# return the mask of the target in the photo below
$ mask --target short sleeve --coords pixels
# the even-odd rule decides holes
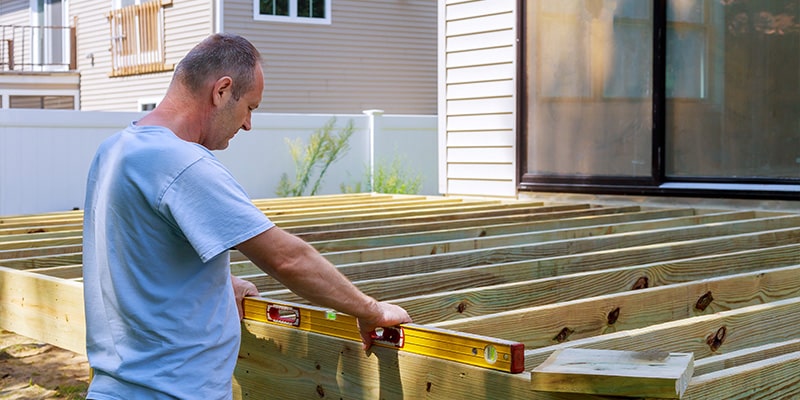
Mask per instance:
[[[215,159],[204,157],[191,164],[176,177],[166,188],[157,205],[158,210],[177,227],[191,244],[204,263],[227,250],[271,228],[275,225],[256,207],[243,189],[224,166]]]

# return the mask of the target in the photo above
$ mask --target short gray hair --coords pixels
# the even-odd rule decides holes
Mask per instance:
[[[178,80],[193,92],[198,92],[210,81],[214,81],[223,76],[229,76],[233,79],[232,93],[233,97],[236,101],[253,86],[255,79],[255,66],[261,62],[261,55],[252,43],[243,37],[235,34],[223,33],[218,33],[210,36],[205,39],[188,52],[175,68],[174,79]]]

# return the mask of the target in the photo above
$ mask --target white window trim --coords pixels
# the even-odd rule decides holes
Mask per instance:
[[[259,0],[253,0],[253,6],[254,20],[259,21],[311,24],[328,25],[332,24],[332,10],[331,6],[332,0],[324,0],[325,2],[326,18],[317,18],[299,17],[296,15],[297,11],[297,0],[289,0],[289,16],[266,15],[260,14],[260,9]]]

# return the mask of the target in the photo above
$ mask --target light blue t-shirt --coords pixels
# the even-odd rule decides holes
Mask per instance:
[[[232,395],[232,374],[237,359],[241,330],[230,280],[229,249],[273,227],[273,223],[255,206],[227,169],[204,146],[182,140],[165,127],[137,126],[135,122],[100,145],[88,174],[84,222],[83,266],[88,358],[95,373],[88,396],[94,399],[229,399]]]

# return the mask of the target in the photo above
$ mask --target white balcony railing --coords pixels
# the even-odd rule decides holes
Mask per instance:
[[[75,25],[71,26],[36,26],[14,25],[0,25],[0,71],[69,71],[77,69],[76,56],[76,34]]]

